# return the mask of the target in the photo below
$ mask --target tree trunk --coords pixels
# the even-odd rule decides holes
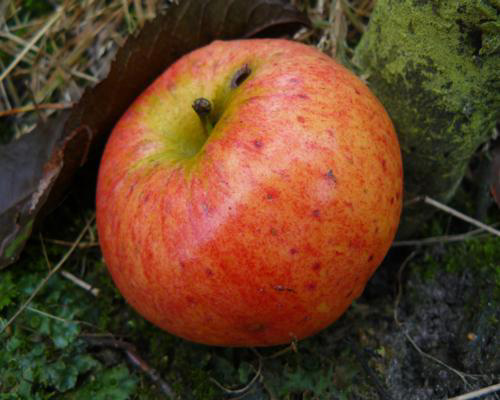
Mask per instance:
[[[405,172],[405,193],[407,202],[417,196],[426,195],[445,202],[450,200],[464,175],[469,160],[479,145],[488,139],[500,114],[500,0],[378,0],[367,31],[356,49],[354,61],[391,116],[399,136],[403,153]],[[420,204],[405,207],[399,236],[409,236],[430,213]]]

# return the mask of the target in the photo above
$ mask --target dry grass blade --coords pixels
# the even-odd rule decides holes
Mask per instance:
[[[500,383],[493,385],[477,390],[470,392],[466,394],[451,398],[447,399],[450,400],[470,400],[479,399],[480,397],[500,391]]]
[[[226,393],[232,395],[240,395],[244,394],[250,390],[257,380],[261,375],[262,369],[262,360],[263,359],[259,358],[259,365],[254,377],[252,378],[248,384],[244,387],[240,389],[230,389],[225,387],[216,380],[214,378],[210,378],[210,379],[215,385]]]
[[[10,116],[16,114],[23,113],[36,110],[48,109],[53,110],[60,110],[64,109],[71,108],[73,104],[71,103],[46,103],[44,104],[36,104],[38,105],[30,104],[22,107],[10,109],[5,111],[0,111],[0,118],[3,117]]]
[[[83,290],[87,291],[96,297],[99,296],[100,290],[97,288],[93,287],[89,284],[68,271],[62,270],[61,271],[61,275],[83,289]]]
[[[484,235],[485,229],[479,228],[469,232],[461,234],[430,237],[421,239],[409,240],[396,241],[392,243],[392,247],[418,246],[438,244],[439,243],[448,243],[455,242],[464,241],[476,238],[482,238],[488,235]],[[497,225],[492,225],[493,228]]]
[[[63,6],[56,11],[56,12],[30,41],[29,41],[24,48],[16,57],[12,62],[3,72],[0,76],[0,82],[2,82],[5,78],[17,65],[36,43],[52,26],[60,17],[63,11]]]
[[[496,229],[462,213],[454,209],[431,198],[427,196],[424,196],[423,200],[425,203],[450,214],[492,234],[496,236],[500,237],[500,231]]]
[[[88,229],[93,222],[95,217],[92,217],[87,223],[73,243],[71,247],[65,254],[61,259],[50,271],[47,275],[38,285],[30,296],[23,305],[21,305],[11,318],[7,322],[7,323],[0,328],[0,334],[4,332],[14,321],[29,305],[33,299],[40,291],[45,285],[48,281],[64,264],[78,246],[79,242],[82,240]]]
[[[6,66],[0,61],[0,116],[10,116],[5,122],[7,129],[7,139],[20,136],[34,128],[37,118],[32,114],[19,114],[34,111],[41,117],[52,113],[59,108],[48,104],[67,104],[78,100],[86,88],[99,82],[106,76],[111,61],[117,48],[123,44],[126,38],[134,29],[143,25],[155,16],[160,0],[120,0],[81,2],[74,0],[59,0],[41,7],[11,0],[2,8],[0,22],[0,51],[7,56]],[[33,103],[47,104],[39,107],[32,106]]]
[[[81,336],[92,346],[101,347],[109,347],[120,350],[124,352],[128,360],[134,367],[139,369],[145,373],[159,388],[166,397],[170,399],[178,399],[175,393],[168,383],[163,379],[158,371],[152,367],[141,357],[134,344],[121,340],[117,339],[112,335],[99,335],[85,334]]]

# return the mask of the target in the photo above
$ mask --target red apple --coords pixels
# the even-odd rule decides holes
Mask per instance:
[[[97,191],[97,224],[101,247],[113,280],[128,302],[144,317],[165,330],[197,343],[228,346],[263,346],[281,344],[312,335],[335,321],[361,292],[390,247],[398,225],[402,202],[402,164],[397,137],[386,111],[361,80],[315,48],[290,41],[257,39],[212,43],[185,56],[172,65],[132,104],[113,130],[101,162]]]

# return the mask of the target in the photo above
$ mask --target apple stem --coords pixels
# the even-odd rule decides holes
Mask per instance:
[[[199,117],[206,137],[208,137],[210,133],[213,128],[213,125],[209,117],[212,110],[212,105],[210,101],[206,98],[200,97],[193,102],[192,107]]]

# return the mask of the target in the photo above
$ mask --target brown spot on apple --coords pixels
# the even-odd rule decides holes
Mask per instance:
[[[230,87],[231,89],[235,89],[241,85],[249,76],[252,72],[248,64],[245,64],[238,70],[236,72],[233,76],[231,80]]]
[[[260,140],[257,139],[253,141],[253,143],[254,147],[258,148],[262,148],[263,144],[264,143]]]
[[[302,99],[310,99],[308,98],[310,97],[305,94],[300,94],[296,97],[298,97]]]
[[[253,333],[258,333],[263,331],[267,328],[266,327],[264,324],[260,323],[252,323],[248,325],[247,325],[245,329],[246,330]]]
[[[275,228],[271,228],[270,230],[270,234],[273,236],[277,236],[278,234],[277,230]]]
[[[307,290],[312,291],[316,290],[317,284],[314,282],[310,282],[305,285],[305,286]]]
[[[207,204],[206,203],[202,203],[201,206],[204,214],[207,215],[209,214],[209,208]]]
[[[374,256],[372,253],[368,258],[368,262],[371,262],[373,260]]]
[[[207,277],[209,277],[209,278],[213,276],[214,274],[212,270],[208,268],[205,271]]]
[[[352,210],[354,209],[353,206],[352,202],[344,201],[343,204],[348,208]]]
[[[321,270],[321,263],[319,262],[317,262],[312,265],[312,267],[313,271],[318,272]]]
[[[290,254],[293,255],[297,254],[298,252],[299,251],[295,248],[291,248],[290,250]]]
[[[312,216],[316,218],[320,217],[321,212],[320,211],[319,209],[316,209],[312,211]]]
[[[326,178],[334,183],[337,183],[337,180],[334,174],[332,169],[330,169],[326,174]]]
[[[278,191],[272,188],[270,188],[266,190],[266,196],[265,196],[267,200],[271,200],[275,199],[279,197],[279,195]]]
[[[273,285],[272,288],[277,291],[280,292],[295,292],[295,290],[291,288],[283,286],[284,285]]]
[[[299,123],[304,123],[305,121],[304,117],[300,116],[299,117],[298,115],[297,120]]]
[[[380,161],[382,166],[383,171],[386,172],[387,172],[386,160],[382,158]]]

